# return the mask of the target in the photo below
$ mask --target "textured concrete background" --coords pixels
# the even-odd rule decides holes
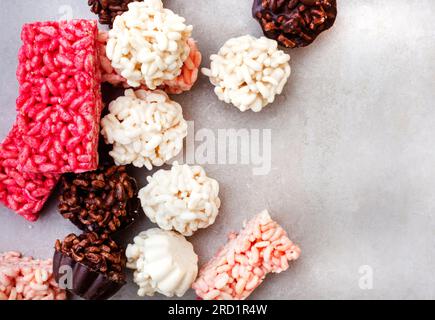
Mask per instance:
[[[218,247],[223,244],[229,231],[240,229],[243,220],[267,207],[303,250],[302,258],[283,274],[271,276],[251,297],[258,299],[390,299],[435,299],[435,212],[435,108],[435,30],[433,26],[435,2],[431,0],[341,0],[339,4],[339,17],[333,29],[322,36],[311,47],[291,51],[293,74],[284,93],[273,106],[259,114],[245,113],[219,102],[212,93],[212,87],[203,76],[191,93],[175,97],[183,106],[186,119],[195,120],[195,128],[224,129],[235,128],[272,129],[272,171],[266,176],[254,176],[250,165],[205,165],[209,175],[220,181],[223,206],[216,224],[191,238],[202,263],[209,259]],[[3,139],[15,119],[14,102],[17,95],[15,72],[21,25],[27,21],[59,19],[70,4],[74,17],[92,17],[84,0],[42,0],[37,2],[28,0],[0,0],[1,43],[0,92],[2,108],[0,134]],[[260,35],[261,31],[250,15],[251,1],[167,0],[167,6],[184,15],[195,28],[194,34],[205,57],[204,65],[208,64],[208,58],[230,37],[247,34]],[[0,251],[15,250],[38,257],[51,257],[54,240],[76,230],[69,222],[62,219],[55,210],[55,200],[51,200],[39,222],[31,225],[4,208],[0,209]],[[373,288],[367,291],[359,287],[361,266],[369,266],[373,272]],[[124,243],[131,240],[136,233],[153,225],[144,218],[122,236]],[[115,298],[135,299],[136,286],[130,283]],[[147,170],[137,170],[137,177],[143,186]],[[195,298],[192,291],[185,298]]]

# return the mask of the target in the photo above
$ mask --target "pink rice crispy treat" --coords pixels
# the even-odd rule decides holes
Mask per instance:
[[[32,222],[38,220],[39,213],[52,191],[55,187],[60,176],[51,174],[35,174],[22,172],[18,162],[20,151],[23,145],[22,136],[19,134],[16,126],[14,126],[10,133],[0,146],[0,201],[20,215]]]
[[[20,87],[19,97],[17,100],[18,126],[24,142],[20,162],[24,171],[36,173],[60,173],[71,172],[78,173],[97,169],[98,157],[97,153],[100,115],[103,108],[100,89],[101,79],[98,57],[97,37],[98,33],[96,21],[84,20],[74,20],[66,22],[39,22],[24,25],[21,35],[23,44],[19,53],[19,63],[17,74]]]
[[[301,252],[298,246],[292,243],[283,229],[277,222],[273,221],[266,210],[249,221],[239,235],[232,234],[229,241],[218,253],[215,257],[200,270],[199,276],[193,287],[199,297],[205,300],[244,300],[262,283],[268,273],[280,273],[288,269],[290,261],[298,259]]]
[[[0,255],[0,300],[66,300],[66,292],[58,287],[54,279],[52,269],[52,260],[35,260],[30,257],[22,257],[20,253],[16,252],[7,252]]]
[[[195,41],[192,38],[188,39],[188,44],[190,48],[190,52],[189,56],[183,65],[181,74],[173,80],[165,82],[159,89],[171,94],[180,94],[190,90],[196,82],[198,78],[199,68],[202,61],[202,56]],[[116,86],[122,86],[126,88],[128,87],[126,79],[117,73],[112,66],[110,61],[106,55],[106,47],[108,36],[107,32],[100,31],[99,36],[99,47],[102,78],[102,82],[106,82]],[[142,89],[148,90],[147,86],[142,86]]]

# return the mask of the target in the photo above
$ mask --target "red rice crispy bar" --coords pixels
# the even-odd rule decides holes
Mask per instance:
[[[23,44],[19,53],[19,64],[17,73],[20,89],[17,105],[18,116],[17,121],[19,130],[23,137],[24,143],[20,158],[20,163],[24,171],[35,173],[48,173],[83,172],[97,169],[98,157],[97,153],[100,117],[102,109],[100,86],[101,80],[99,65],[97,41],[98,31],[96,21],[84,20],[74,20],[66,22],[38,22],[24,25],[21,35]]]
[[[15,125],[10,133],[0,146],[0,201],[9,208],[13,210],[18,214],[30,221],[35,221],[39,218],[39,213],[51,193],[55,187],[60,176],[51,174],[35,174],[22,172],[19,162],[19,153],[24,143]]]

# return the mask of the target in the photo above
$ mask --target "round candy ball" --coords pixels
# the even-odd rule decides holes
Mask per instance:
[[[133,244],[129,244],[126,250],[126,256],[128,260],[127,267],[134,270],[134,281],[139,287],[138,296],[153,296],[156,292],[169,297],[177,296],[182,297],[191,286],[197,276],[198,270],[198,257],[195,253],[192,244],[186,240],[183,236],[174,232],[161,230],[156,228],[145,231],[136,236]]]
[[[170,170],[161,170],[157,172],[152,176],[148,178],[148,185],[139,191],[139,197],[145,213],[151,221],[158,224],[161,229],[168,230],[174,230],[185,236],[190,236],[199,229],[207,228],[215,222],[221,202],[218,196],[219,192],[219,185],[217,181],[208,177],[202,167],[198,166],[179,165],[175,163]]]
[[[109,108],[109,114],[101,120],[102,133],[107,144],[113,144],[113,149],[110,153],[117,165],[125,165],[132,164],[137,167],[145,167],[150,170],[155,166],[161,166],[179,154],[183,147],[183,141],[187,134],[188,125],[183,117],[181,105],[169,99],[168,95],[162,91],[150,91],[140,90],[134,91],[130,89],[125,91],[125,95],[110,103]]]
[[[211,55],[211,64],[210,69],[202,69],[203,73],[210,78],[211,83],[215,86],[215,92],[219,99],[227,103],[231,103],[242,112],[249,110],[256,112],[260,111],[269,104],[274,102],[276,95],[281,94],[286,83],[291,73],[291,69],[289,64],[290,56],[282,51],[278,49],[278,42],[263,37],[258,38],[249,35],[231,39],[227,41],[217,54]]]
[[[277,40],[281,45],[289,48],[304,47],[310,44],[323,32],[331,28],[336,20],[337,12],[337,4],[335,0],[254,0],[253,9],[253,16],[260,23],[265,35],[269,38]]]
[[[129,86],[137,88],[144,85],[153,91],[165,82],[173,80],[181,74],[183,63],[189,56],[190,48],[187,42],[191,35],[192,27],[185,24],[185,19],[177,15],[169,9],[165,9],[161,0],[149,0],[142,2],[134,2],[129,4],[129,10],[116,18],[112,29],[109,33],[109,37],[106,49],[106,53],[117,73],[126,79]]]

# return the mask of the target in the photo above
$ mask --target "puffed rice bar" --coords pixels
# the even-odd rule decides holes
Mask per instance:
[[[66,300],[66,292],[58,287],[53,277],[52,268],[52,260],[35,260],[30,257],[23,257],[19,252],[9,252],[0,254],[0,300]]]
[[[298,246],[292,243],[281,226],[271,218],[267,211],[263,211],[248,222],[239,235],[233,234],[228,242],[209,263],[202,267],[198,278],[192,286],[199,297],[205,300],[245,300],[263,281],[268,273],[280,273],[288,269],[290,261],[298,259],[301,252]]]
[[[20,162],[25,172],[44,173],[86,172],[97,169],[98,157],[97,152],[100,116],[102,109],[100,88],[101,78],[99,65],[97,40],[98,32],[96,21],[82,20],[74,20],[66,22],[38,22],[24,25],[21,35],[23,44],[19,53],[19,63],[17,74],[20,87],[19,98],[17,99],[18,127],[25,143],[21,152]]]
[[[9,134],[0,146],[0,200],[3,204],[28,220],[33,222],[37,220],[41,210],[49,196],[55,187],[60,176],[51,174],[35,174],[22,172],[19,162],[20,153],[24,143],[20,134],[16,126],[14,126]]]

